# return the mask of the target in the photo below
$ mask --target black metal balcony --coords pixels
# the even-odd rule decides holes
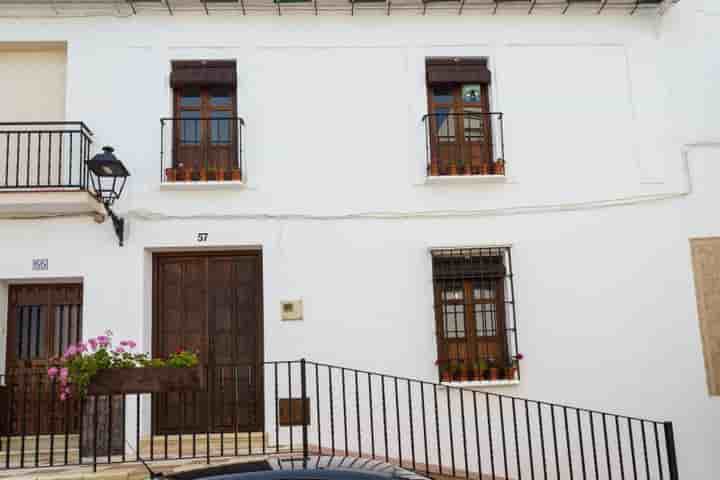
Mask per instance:
[[[245,123],[241,117],[214,117],[177,117],[161,119],[161,183],[176,182],[242,181],[242,129]]]
[[[0,191],[15,191],[85,189],[87,180],[85,160],[89,159],[93,133],[83,122],[13,122],[0,124]]]
[[[466,111],[461,113],[448,112],[427,114],[423,116],[426,132],[426,144],[427,176],[440,176],[480,175],[485,176],[504,176],[506,172],[504,149],[503,112],[472,112]]]

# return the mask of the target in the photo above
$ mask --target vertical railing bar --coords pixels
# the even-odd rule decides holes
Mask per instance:
[[[633,471],[633,476],[635,480],[638,478],[637,473],[637,468],[635,454],[635,450],[633,434],[632,427],[632,422],[629,417],[627,420],[629,435],[631,454],[632,463]]]
[[[409,418],[411,449],[412,463],[412,467],[413,471],[417,470],[416,465],[415,438],[414,437],[414,426],[412,400],[412,396],[411,381],[406,379],[408,394]]]
[[[122,417],[123,421],[121,434],[122,442],[122,448],[121,457],[123,464],[126,460],[126,410],[127,394],[122,394]]]
[[[319,377],[319,365],[314,363],[315,369],[315,379],[316,393],[315,397],[316,409],[316,422],[317,426],[318,448],[318,456],[322,456],[322,443],[321,420],[320,394],[319,385],[320,382]]]
[[[531,479],[535,479],[534,468],[534,461],[532,445],[532,438],[530,424],[530,417],[528,403],[528,399],[524,400],[525,412],[526,426],[527,432],[528,450],[530,471],[531,475]]]
[[[645,420],[640,421],[641,426],[642,440],[643,448],[643,452],[646,470],[646,478],[649,480],[650,476],[649,457],[648,459],[647,443],[645,425]]]
[[[426,476],[429,476],[429,462],[428,447],[427,428],[427,424],[424,386],[425,382],[420,382],[421,406],[422,418],[423,440],[425,471]]]
[[[113,397],[110,395],[107,396],[108,406],[108,419],[107,428],[108,432],[107,447],[108,448],[107,453],[107,463],[109,464],[111,463],[112,445],[112,440],[113,436],[112,431],[112,411]]]
[[[38,132],[37,135],[38,140],[37,151],[37,157],[36,186],[40,186],[41,159],[41,148],[42,132]],[[48,157],[48,185],[51,185],[50,166],[51,164],[50,157]],[[49,139],[53,138],[52,137],[52,133],[48,132]],[[48,153],[50,153],[50,149],[48,149]],[[28,166],[28,173],[29,171],[29,164]],[[28,144],[28,149],[30,146]]]
[[[9,169],[10,171],[9,165],[10,143],[10,133],[6,131],[5,136],[5,146],[6,150],[5,161],[5,181],[3,185],[8,186],[9,174]]]
[[[666,451],[668,462],[668,474],[669,480],[678,480],[679,475],[678,474],[677,455],[674,437],[674,430],[672,422],[666,422],[663,424],[666,444]]]
[[[9,399],[7,414],[8,424],[7,422],[5,453],[5,468],[10,469],[10,453],[12,440],[13,426],[13,412],[15,409],[15,396],[14,394],[16,383],[9,374],[6,378],[6,383],[8,387],[9,393],[8,397]],[[70,417],[66,415],[66,419]]]
[[[580,445],[581,463],[583,480],[587,479],[586,478],[586,470],[584,452],[584,446],[582,430],[581,421],[581,411],[576,409],[576,415],[578,430],[579,441]]]
[[[210,438],[211,424],[215,421],[214,403],[215,399],[214,395],[217,382],[216,376],[216,372],[211,370],[211,365],[209,362],[206,366],[207,375],[206,400],[207,410],[206,408],[205,445],[206,449],[205,456],[206,464],[209,465],[211,461]]]
[[[517,427],[517,410],[515,407],[515,398],[513,397],[509,404],[512,406],[513,418],[513,430],[515,434],[515,463],[517,467],[518,471],[518,480],[522,480],[522,467],[520,467],[520,443],[518,438]],[[498,401],[502,404],[502,397],[498,397]],[[508,478],[507,473],[504,478]]]
[[[42,414],[41,406],[42,404],[42,384],[43,386],[42,378],[38,375],[36,375],[37,389],[38,394],[37,397],[37,414],[36,427],[35,450],[35,467],[39,466],[39,450],[40,438]],[[40,309],[38,306],[38,321],[40,317]],[[39,328],[36,334],[39,339]]]
[[[197,434],[198,428],[195,426],[192,430],[192,457],[195,458],[197,457]],[[199,420],[198,415],[198,406],[199,404],[197,396],[199,394],[195,391],[192,392],[193,412],[193,417]]]
[[[231,368],[233,380],[232,384],[233,386],[232,390],[233,414],[233,429],[234,451],[234,455],[238,457],[238,435],[239,425],[238,418],[239,396],[239,383],[238,366],[234,364]],[[249,383],[249,377],[248,379],[248,385]]]
[[[22,413],[21,442],[20,468],[24,468],[25,464],[25,440],[27,425],[27,406],[28,400],[27,396],[28,382],[28,375],[24,374],[25,380],[23,384],[22,406],[23,404]]]
[[[135,458],[136,461],[140,461],[140,451],[141,447],[140,440],[140,419],[141,413],[140,404],[141,396],[139,393],[135,395],[136,403],[135,401],[136,415],[136,421],[135,430],[136,435],[135,442],[136,440],[135,453],[136,453]],[[152,444],[152,431],[151,433],[150,439]]]
[[[605,449],[606,457],[606,463],[608,478],[608,480],[612,480],[612,471],[609,450],[608,436],[607,429],[606,414],[603,412],[602,417],[603,433]]]
[[[617,439],[618,451],[619,464],[621,476],[621,480],[625,480],[624,463],[624,457],[622,451],[622,444],[621,439],[619,417],[615,415],[615,422]]]
[[[344,443],[345,457],[349,456],[348,441],[347,413],[346,383],[345,368],[341,368],[341,385],[342,397],[343,417],[344,439]]]
[[[464,394],[463,390],[459,390],[461,415],[462,431],[463,449],[465,472],[465,478],[469,478],[469,470],[467,450],[466,427],[465,413],[464,402]]]
[[[498,400],[500,417],[500,424],[501,436],[503,452],[503,463],[505,475],[506,480],[509,476],[507,454],[506,437],[505,433],[504,410],[502,401],[502,397],[497,396]]]
[[[396,407],[396,427],[398,443],[398,455],[399,465],[402,469],[403,466],[402,459],[401,432],[400,415],[399,402],[398,379],[397,377],[393,377],[394,383],[395,409]]]
[[[52,132],[48,132],[48,144],[49,142],[48,149],[48,183],[51,184],[51,175],[50,170],[51,172],[52,156]],[[58,185],[62,184],[62,177],[60,167],[61,167],[59,164],[58,172],[59,172],[57,181]]]
[[[361,428],[360,409],[359,387],[358,374],[358,370],[353,370],[354,372],[355,393],[356,413],[356,420],[358,452],[358,457],[362,458]]]
[[[368,383],[368,405],[369,403],[370,429],[371,453],[371,458],[375,460],[376,453],[375,449],[374,428],[374,414],[372,388],[372,377],[370,372],[366,372]]]
[[[90,398],[94,399],[92,403],[93,407],[93,437],[92,441],[93,447],[93,472],[97,472],[97,449],[98,417],[99,413],[98,402],[98,398],[99,397],[95,396]]]
[[[62,173],[63,150],[64,140],[65,136],[65,132],[61,132],[58,136],[59,136],[59,157],[58,155],[60,165],[59,169]],[[69,167],[68,184],[72,184],[71,161],[68,166]],[[59,182],[62,183],[62,181],[60,178]]]
[[[279,445],[280,441],[279,436],[279,403],[278,366],[277,362],[273,363],[274,371],[274,386],[275,400],[274,404],[275,412],[275,447],[276,453],[279,453]]]
[[[560,478],[560,470],[558,449],[557,438],[557,431],[555,415],[554,411],[555,405],[550,403],[550,409],[552,426],[553,444],[554,455],[556,472],[556,479],[559,480]]]
[[[287,363],[288,375],[288,396],[289,400],[288,411],[290,422],[289,428],[290,444],[290,451],[294,453],[294,438],[293,440],[294,433],[293,426],[292,401],[292,364],[289,360]]]
[[[336,451],[335,444],[335,439],[334,416],[334,403],[332,383],[332,370],[330,366],[328,366],[328,377],[329,395],[330,417],[331,441],[331,450],[333,457]]]
[[[30,172],[31,152],[30,154],[31,146],[31,135],[29,131],[26,135],[27,143],[27,149],[26,172],[26,186],[30,187]]]
[[[544,480],[547,480],[547,465],[545,447],[544,433],[542,411],[542,407],[540,401],[537,404],[538,415],[538,419],[540,434],[541,449],[541,453],[543,465],[543,476]]]
[[[20,186],[19,179],[19,174],[20,168],[19,170],[20,162],[20,134],[18,131],[16,134],[16,179],[15,186],[18,187]]]
[[[436,438],[439,473],[441,475],[443,474],[442,463],[442,457],[441,452],[442,452],[440,431],[439,422],[438,404],[437,391],[437,385],[433,384],[434,411],[434,413]]]
[[[452,424],[451,403],[450,388],[446,388],[447,408],[447,413],[449,433],[450,448],[451,464],[451,468],[452,476],[455,477],[456,475],[455,454],[454,445],[454,438]]]
[[[653,422],[653,426],[656,448],[656,452],[658,464],[659,479],[664,480],[663,463],[662,465],[660,446],[658,432],[658,424],[655,422]]]
[[[563,407],[563,411],[565,428],[565,432],[568,461],[569,474],[570,480],[573,480],[574,476],[573,472],[570,439],[568,418],[567,411],[567,407]]]
[[[477,397],[477,391],[473,390],[472,394],[473,402],[473,409],[475,429],[476,451],[478,467],[478,478],[482,480],[483,476],[482,463],[481,451],[480,444],[480,438],[478,418]],[[507,477],[507,470],[506,472],[506,479]]]
[[[489,447],[491,474],[492,480],[496,480],[495,457],[494,452],[492,431],[491,420],[491,412],[489,400],[489,395],[485,392],[485,398],[487,417],[487,427],[488,433]],[[515,420],[514,402],[513,398],[513,417]],[[502,397],[497,397],[500,402],[502,401]],[[520,470],[518,470],[519,476],[520,474]],[[521,476],[517,478],[521,480]],[[516,439],[517,442],[517,436]]]
[[[309,422],[309,410],[305,408],[305,399],[307,398],[306,369],[306,361],[303,357],[300,361],[301,389],[301,407],[302,411],[301,415],[302,419],[302,431],[303,465],[306,466],[306,462],[309,456],[308,435],[308,431],[307,426]]]
[[[248,454],[252,456],[252,434],[250,426],[251,422],[250,410],[252,409],[253,416],[255,415],[256,403],[257,402],[251,401],[248,407],[247,424],[248,432]],[[248,369],[247,390],[246,388],[247,398],[254,398],[251,386],[251,379],[255,377],[252,370],[254,365],[250,365]],[[237,389],[241,388],[238,381]],[[237,431],[235,435],[237,438]],[[233,408],[236,409],[236,406]]]
[[[588,415],[590,423],[591,437],[591,441],[593,452],[593,460],[595,472],[596,480],[599,480],[599,473],[597,456],[597,452],[595,434],[594,421],[593,412],[588,412]]]
[[[180,400],[181,427],[178,433],[178,458],[181,459],[183,458],[183,454],[182,450],[183,444],[183,435],[186,430],[186,406],[187,402],[186,393],[184,390],[179,392]]]

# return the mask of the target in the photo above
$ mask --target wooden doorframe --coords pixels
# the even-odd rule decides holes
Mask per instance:
[[[262,247],[231,250],[192,250],[152,252],[152,312],[151,333],[152,339],[151,346],[153,354],[159,351],[159,309],[160,305],[159,298],[159,263],[162,258],[241,256],[250,256],[257,257],[258,262],[257,277],[257,296],[256,319],[257,337],[255,361],[258,366],[256,401],[260,410],[255,427],[264,429],[265,423],[265,405],[264,346],[264,315],[263,262]],[[156,423],[156,415],[153,414],[151,423],[153,436],[158,430]],[[210,321],[208,317],[205,329],[209,328]],[[206,337],[210,333],[206,331]]]

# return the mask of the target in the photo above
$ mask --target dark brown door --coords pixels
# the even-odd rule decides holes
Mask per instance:
[[[458,174],[468,173],[481,174],[483,165],[488,166],[492,163],[492,142],[487,85],[481,84],[449,84],[429,86],[430,127],[431,131],[430,144],[432,157],[431,161],[440,174],[450,174],[450,166],[454,164]]]
[[[6,354],[6,383],[10,410],[4,424],[9,426],[11,433],[38,433],[63,432],[66,428],[73,433],[78,430],[76,415],[70,415],[71,421],[66,425],[62,415],[68,408],[71,413],[79,411],[75,401],[60,402],[47,376],[47,370],[51,358],[60,356],[70,344],[78,343],[82,337],[82,284],[28,284],[9,286],[8,330]]]
[[[154,343],[154,356],[165,356],[180,348],[198,350],[201,361],[208,369],[209,393],[156,395],[154,416],[156,433],[203,431],[209,428],[215,432],[239,430],[250,431],[262,428],[263,419],[262,400],[262,290],[261,252],[256,251],[243,252],[195,254],[159,254],[154,257],[155,284],[155,309],[153,333]]]
[[[202,168],[211,172],[222,168],[228,177],[233,169],[239,168],[237,151],[238,145],[238,120],[236,114],[236,98],[235,91],[231,86],[208,87],[191,86],[175,89],[174,167],[183,167],[198,172]]]

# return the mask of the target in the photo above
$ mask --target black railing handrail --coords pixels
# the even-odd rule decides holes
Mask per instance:
[[[426,121],[428,117],[447,116],[497,116],[500,118],[502,118],[504,114],[503,112],[494,112],[458,112],[436,113],[427,113],[422,116],[422,122]]]
[[[223,120],[228,120],[226,121],[235,120],[239,120],[240,125],[245,125],[244,118],[239,116],[221,117],[195,117],[191,118],[181,117],[161,117],[159,122],[163,123],[167,121],[189,121],[212,120],[216,121]]]
[[[0,122],[0,130],[3,133],[24,133],[29,132],[26,130],[16,131],[8,131],[2,127],[11,126],[9,127],[16,126],[80,126],[79,130],[81,131],[89,136],[94,136],[94,134],[90,128],[82,121],[38,121],[36,122]],[[47,130],[42,130],[43,133],[47,133]],[[70,130],[61,130],[65,132]]]
[[[348,367],[307,360],[307,364],[317,365],[325,368],[342,369],[349,372],[356,372],[366,375],[371,375],[385,377],[394,380],[405,382],[410,382],[471,393],[476,393],[496,398],[526,402],[558,408],[564,408],[582,412],[615,417],[622,419],[646,422],[660,425],[667,423],[667,421],[655,420],[607,412],[564,404],[540,400],[535,400],[527,398],[492,392],[479,391],[469,388],[456,385],[449,385],[444,383],[399,376],[391,374],[386,374]],[[295,363],[299,362],[302,360],[293,362]]]

